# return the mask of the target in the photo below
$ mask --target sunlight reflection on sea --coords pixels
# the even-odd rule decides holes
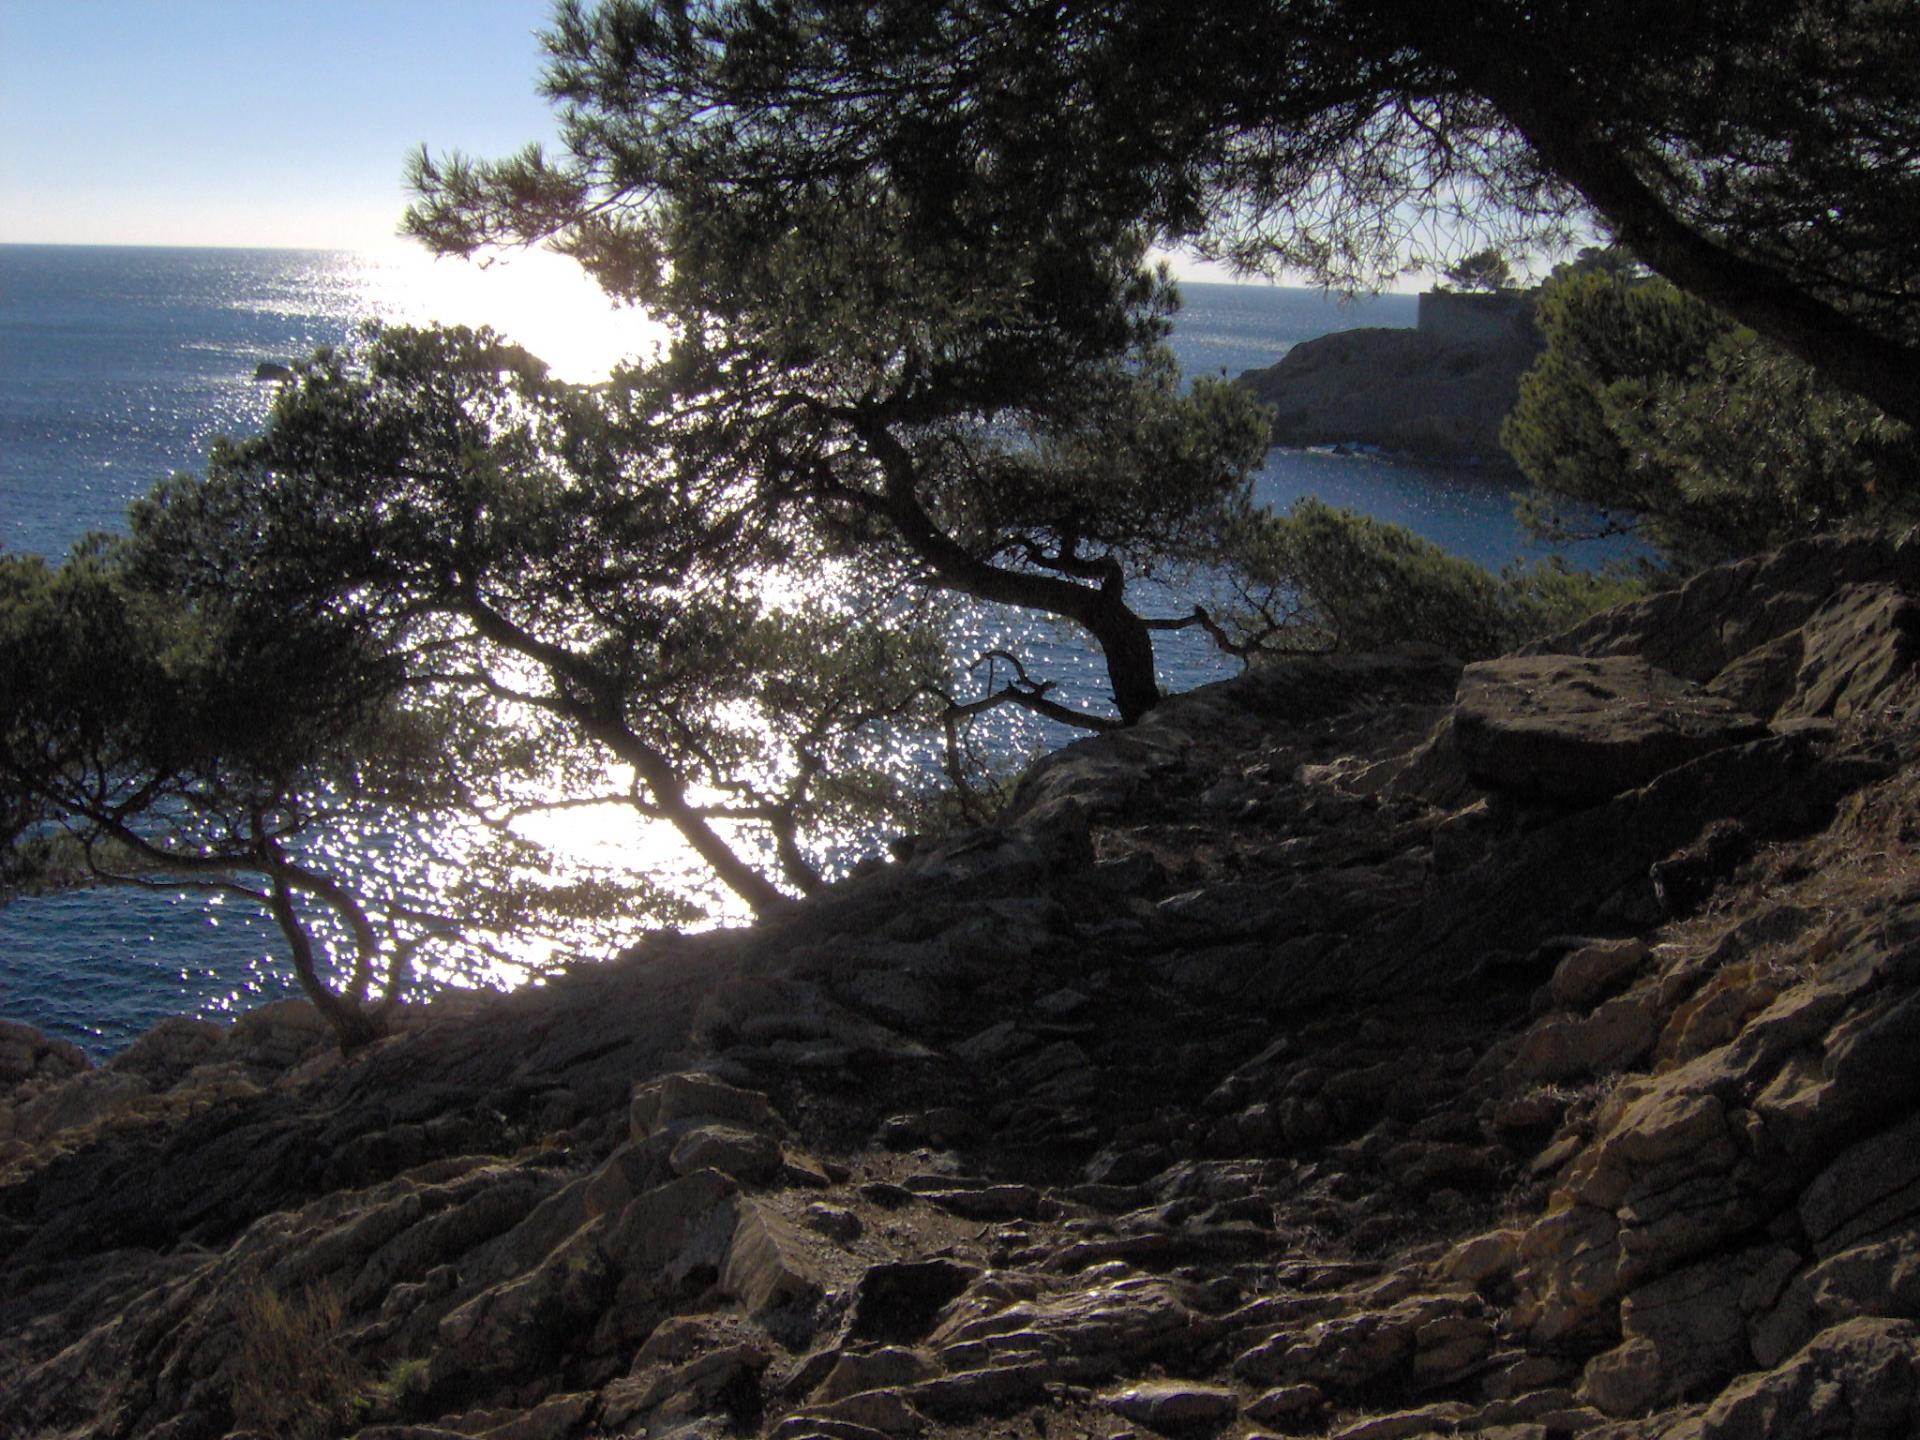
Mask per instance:
[[[563,378],[588,382],[659,338],[659,329],[635,310],[612,308],[569,260],[532,252],[481,267],[402,250],[366,255],[308,252],[0,247],[0,544],[54,558],[86,530],[116,528],[127,501],[170,472],[198,467],[214,434],[246,435],[262,424],[275,389],[254,372],[348,340],[363,316],[404,323],[490,324],[541,357]],[[292,992],[275,927],[261,914],[176,891],[106,891],[24,900],[0,909],[0,1011],[108,1054],[160,1016],[184,1010],[215,1017]],[[1381,461],[1274,451],[1260,479],[1262,498],[1280,504],[1310,490],[1399,520],[1494,565],[1522,550],[1503,484]],[[1191,285],[1173,343],[1190,372],[1233,372],[1275,360],[1293,343],[1336,328],[1413,323],[1413,299],[1395,295],[1344,307],[1311,292]],[[708,877],[670,828],[619,806],[596,806],[521,822],[569,865],[640,869],[705,907],[709,924],[741,920],[745,907]],[[981,611],[970,617],[955,647],[963,660],[998,647],[1036,652],[1068,701],[1103,704],[1105,675],[1092,652],[1048,626]],[[481,972],[430,971],[424,985],[516,984],[569,951],[530,942]],[[1195,633],[1162,637],[1162,684],[1177,691],[1228,673]],[[878,848],[884,836],[863,832],[827,837],[830,865],[841,868]],[[1031,726],[996,741],[1016,751],[1073,737]],[[893,758],[905,770],[934,763],[931,749]],[[610,952],[618,938],[603,935],[579,948],[593,958]],[[796,595],[820,577],[792,577]]]

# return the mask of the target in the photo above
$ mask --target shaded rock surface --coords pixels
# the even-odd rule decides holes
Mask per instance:
[[[1781,1440],[1920,1432],[1920,881],[1911,862],[1920,809],[1907,612],[1913,553],[1886,542],[1801,545],[1600,620],[1480,674],[1608,698],[1529,711],[1520,741],[1458,744],[1481,700],[1449,662],[1417,656],[1295,661],[1170,701],[1135,729],[1071,746],[1034,768],[1004,825],[935,840],[754,930],[668,937],[522,993],[420,1007],[393,1037],[343,1061],[303,1005],[271,1006],[228,1027],[168,1021],[101,1068],[17,1025],[0,1029],[0,1435],[135,1437],[334,1434],[384,1440],[1044,1434]],[[1671,751],[1640,733],[1669,701],[1712,720]]]
[[[1357,443],[1415,457],[1451,462],[1472,461],[1511,467],[1498,439],[1501,423],[1517,401],[1520,378],[1536,358],[1543,343],[1529,321],[1514,325],[1502,334],[1468,338],[1397,328],[1359,328],[1326,335],[1295,345],[1276,365],[1244,374],[1237,382],[1275,409],[1273,444],[1287,446]]]

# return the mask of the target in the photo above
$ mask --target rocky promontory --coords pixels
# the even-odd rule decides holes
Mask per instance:
[[[1474,462],[1508,468],[1511,463],[1498,442],[1501,423],[1517,401],[1520,379],[1544,346],[1532,319],[1528,295],[1468,295],[1440,292],[1422,296],[1418,328],[1356,328],[1298,343],[1276,365],[1244,373],[1237,382],[1274,409],[1273,444],[1283,446],[1362,444],[1411,458],[1451,463]]]
[[[174,1020],[101,1067],[18,1026],[0,1033],[0,1436],[359,1436],[362,1440],[990,1436],[1779,1440],[1920,1434],[1920,675],[1920,546],[1861,538],[1807,543],[1715,572],[1515,656],[1466,667],[1434,654],[1290,661],[1169,701],[1136,728],[1069,746],[1029,774],[1004,824],[934,841],[749,930],[666,937],[533,990],[425,1005],[392,1037],[343,1060],[303,1005],[271,1006],[228,1027]]]

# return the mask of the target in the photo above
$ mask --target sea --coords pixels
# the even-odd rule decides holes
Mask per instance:
[[[584,379],[657,337],[642,316],[608,309],[579,275],[554,257],[534,257],[486,269],[401,253],[0,245],[0,547],[57,559],[85,533],[117,529],[128,502],[171,473],[199,468],[214,435],[245,436],[262,423],[274,389],[256,372],[349,340],[365,320],[491,324],[550,361],[564,377]],[[178,1013],[220,1018],[297,992],[272,923],[240,902],[181,891],[106,888],[19,899],[0,907],[0,1015],[75,1042],[97,1057],[110,1055],[160,1018]],[[1307,494],[1407,526],[1450,551],[1494,567],[1540,553],[1514,519],[1509,479],[1471,469],[1431,467],[1350,450],[1274,450],[1258,476],[1259,498],[1282,509]],[[1188,283],[1170,342],[1188,374],[1235,374],[1274,363],[1294,344],[1338,329],[1414,324],[1416,297],[1393,294],[1347,300],[1309,289]],[[1167,646],[1161,672],[1167,689],[1188,688],[1225,672],[1188,636]],[[1095,673],[1091,656],[1063,657],[1084,680]]]

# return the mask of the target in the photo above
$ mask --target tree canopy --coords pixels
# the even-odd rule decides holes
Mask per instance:
[[[1165,274],[1144,266],[1144,241],[1130,230],[989,233],[931,227],[887,184],[811,185],[775,219],[717,169],[685,171],[686,193],[628,214],[548,194],[545,180],[422,165],[419,181],[444,193],[445,208],[416,212],[415,228],[433,244],[453,248],[490,244],[516,225],[566,228],[560,245],[583,257],[615,294],[638,300],[674,328],[670,353],[625,381],[647,393],[677,468],[730,475],[762,521],[808,531],[826,544],[888,557],[928,587],[1068,621],[1101,648],[1119,718],[1133,721],[1158,702],[1151,623],[1129,586],[1156,573],[1214,558],[1249,506],[1250,478],[1265,449],[1266,425],[1254,400],[1222,382],[1185,386],[1163,342],[1175,296]],[[512,217],[492,208],[522,182],[539,191]],[[1100,718],[1048,705],[1056,719],[1099,724]]]
[[[1337,284],[1369,284],[1490,245],[1515,254],[1597,220],[1655,269],[1905,422],[1920,420],[1920,227],[1919,9],[1908,0],[1484,1],[1445,7],[1390,0],[1292,0],[1200,9],[1163,0],[1093,0],[1064,6],[1035,0],[679,0],[568,0],[555,13],[546,88],[562,115],[563,155],[529,151],[500,163],[420,157],[412,229],[441,250],[552,237],[619,293],[653,299],[666,272],[707,268],[693,235],[736,256],[799,244],[860,244],[847,216],[883,208],[910,251],[928,245],[980,281],[1011,255],[1042,254],[1062,275],[1130,230],[1259,269],[1283,268]]]
[[[349,1044],[378,1032],[423,945],[487,955],[545,939],[604,946],[635,921],[685,918],[685,903],[641,872],[602,873],[577,858],[558,866],[525,824],[552,811],[611,804],[670,827],[716,878],[759,914],[820,883],[824,841],[910,803],[917,785],[892,728],[927,726],[942,705],[947,672],[940,608],[869,555],[824,555],[746,506],[724,472],[675,465],[644,389],[561,385],[525,353],[483,332],[388,330],[296,368],[260,437],[216,446],[205,476],[176,476],[131,510],[127,536],[91,540],[61,567],[7,556],[0,599],[0,681],[16,696],[0,738],[0,786],[15,844],[63,834],[80,850],[83,879],[228,890],[260,901],[285,932],[301,982]],[[781,581],[797,568],[817,582],[797,591]]]
[[[1536,489],[1527,513],[1538,530],[1556,539],[1602,529],[1637,533],[1683,572],[1844,525],[1892,524],[1911,517],[1920,492],[1920,448],[1914,433],[1714,308],[1664,281],[1611,262],[1567,267],[1542,289],[1535,314],[1547,342],[1502,430],[1502,442]]]

